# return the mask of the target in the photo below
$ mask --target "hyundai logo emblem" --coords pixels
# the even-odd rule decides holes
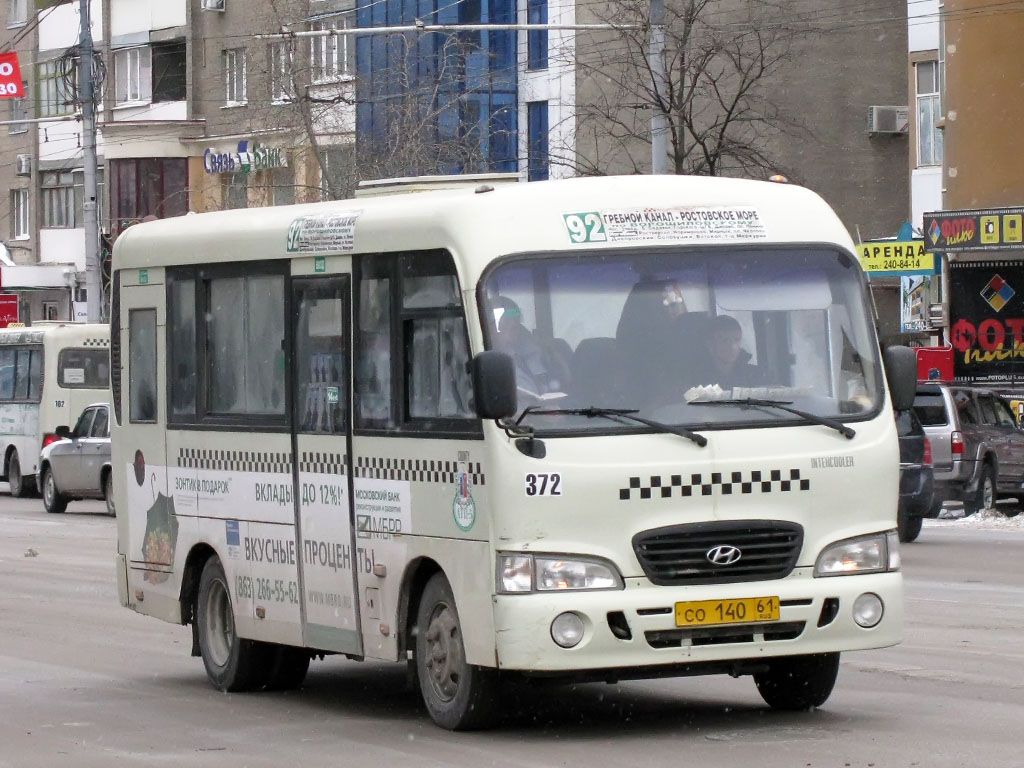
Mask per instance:
[[[714,565],[723,566],[730,565],[740,560],[742,555],[741,550],[734,546],[728,545],[719,545],[709,550],[706,554],[706,559]]]

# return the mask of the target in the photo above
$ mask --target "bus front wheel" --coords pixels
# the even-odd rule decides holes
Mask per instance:
[[[213,555],[206,563],[201,574],[197,600],[196,620],[201,654],[207,674],[212,684],[220,690],[229,692],[244,691],[262,688],[266,682],[264,674],[268,667],[269,660],[266,646],[259,642],[240,638],[235,631],[235,622],[228,583],[220,559]]]
[[[441,727],[451,730],[463,730],[485,728],[492,724],[495,712],[498,682],[495,670],[470,665],[467,661],[461,625],[452,590],[444,574],[437,573],[428,581],[421,597],[417,618],[415,652],[417,676],[423,700],[432,719]]]
[[[774,709],[794,711],[805,710],[822,705],[829,698],[837,678],[839,667],[839,653],[822,654],[776,658],[770,661],[768,670],[754,674],[755,684],[764,701]]]

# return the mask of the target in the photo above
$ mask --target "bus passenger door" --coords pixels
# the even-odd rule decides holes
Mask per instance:
[[[119,402],[114,409],[119,423],[123,428],[112,462],[116,496],[125,501],[128,530],[129,600],[144,599],[151,604],[155,592],[168,601],[175,599],[174,579],[170,577],[175,560],[179,523],[172,496],[168,493],[165,433],[166,423],[164,380],[165,349],[165,289],[162,270],[122,270],[118,329],[120,333],[120,369],[111,372],[118,379],[112,389]],[[126,489],[118,494],[117,487]]]
[[[293,350],[292,377],[292,414],[298,518],[296,522],[300,552],[304,643],[307,647],[357,654],[362,654],[355,586],[355,556],[350,497],[349,425],[350,338],[350,281],[347,275],[292,279]]]

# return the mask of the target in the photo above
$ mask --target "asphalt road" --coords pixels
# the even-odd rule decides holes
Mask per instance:
[[[904,644],[891,649],[845,654],[836,690],[824,708],[806,713],[777,713],[764,706],[750,679],[700,678],[647,682],[511,689],[506,695],[503,727],[487,733],[452,734],[432,726],[400,666],[329,659],[313,665],[304,688],[295,693],[221,694],[208,686],[200,660],[189,657],[190,631],[127,611],[118,606],[113,571],[115,525],[100,503],[72,503],[64,516],[47,516],[39,500],[13,500],[3,493],[0,504],[0,767],[51,766],[357,766],[588,766],[716,766],[882,768],[897,766],[996,768],[1024,765],[1024,643],[1020,642],[1024,606],[1024,526],[1009,530],[972,529],[946,522],[929,523],[917,543],[903,547],[908,617]]]

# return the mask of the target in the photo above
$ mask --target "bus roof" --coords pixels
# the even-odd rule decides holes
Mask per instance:
[[[92,324],[69,322],[63,323],[43,322],[31,326],[0,329],[0,345],[39,344],[46,342],[54,342],[63,347],[75,346],[86,347],[109,348],[110,325],[96,323]]]
[[[594,177],[427,192],[299,205],[195,214],[136,225],[122,233],[114,246],[115,269],[139,268],[326,255],[369,253],[447,248],[454,254],[464,277],[475,283],[481,271],[496,257],[508,254],[678,244],[757,244],[805,242],[832,243],[854,252],[851,238],[831,208],[814,192],[795,185],[725,178],[680,176],[632,176],[624,177]],[[678,236],[679,229],[660,229],[642,221],[645,214],[664,215],[666,211],[695,211],[703,217],[753,210],[759,226],[752,229],[729,223],[698,228],[699,232]],[[583,216],[598,212],[615,232],[603,242],[591,241]],[[300,220],[317,233],[299,243]],[[576,215],[582,223],[572,222],[584,240],[575,239],[566,218]]]

